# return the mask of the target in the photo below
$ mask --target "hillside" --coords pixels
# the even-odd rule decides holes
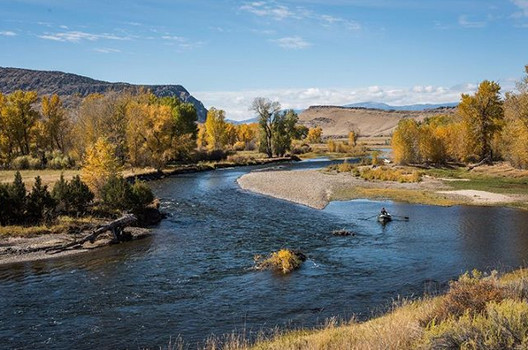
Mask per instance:
[[[198,118],[201,122],[205,121],[207,111],[202,103],[191,95],[182,85],[137,85],[119,82],[115,83],[97,80],[74,74],[55,71],[43,71],[13,68],[6,68],[0,67],[0,92],[5,94],[10,93],[16,90],[36,90],[40,95],[56,94],[60,95],[66,102],[71,104],[74,96],[79,96],[84,97],[93,93],[104,93],[112,91],[117,91],[130,90],[135,91],[145,87],[157,96],[177,96],[181,101],[193,103],[198,113]]]
[[[433,115],[454,113],[455,109],[450,107],[421,111],[389,111],[378,109],[370,109],[354,107],[320,106],[312,106],[299,114],[299,119],[300,123],[308,127],[320,126],[323,130],[323,136],[328,137],[344,137],[353,129],[359,130],[362,136],[389,136],[402,118],[413,118],[418,120],[422,120]]]

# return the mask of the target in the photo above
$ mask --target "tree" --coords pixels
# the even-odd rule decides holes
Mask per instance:
[[[209,150],[222,150],[225,145],[226,127],[225,116],[225,112],[212,107],[208,110],[207,117],[205,124],[205,129],[207,146]]]
[[[393,150],[394,162],[402,164],[420,162],[419,144],[420,136],[418,123],[413,119],[409,119],[405,118],[405,119],[400,120],[396,129],[393,134],[391,142]]]
[[[256,124],[242,124],[238,126],[237,135],[237,140],[244,143],[244,149],[248,150],[251,148],[251,144],[255,142],[256,135],[258,127],[258,125]]]
[[[320,143],[323,141],[321,140],[322,134],[322,128],[317,126],[313,128],[311,128],[309,129],[307,139],[309,143]]]
[[[510,92],[506,94],[506,98],[504,103],[505,123],[501,142],[505,150],[506,159],[508,159],[513,166],[524,169],[528,168],[528,82],[528,65],[525,67],[526,75],[522,81],[517,84],[517,93]]]
[[[349,146],[354,147],[356,146],[358,137],[359,137],[359,131],[355,130],[353,130],[348,133],[348,142]]]
[[[57,94],[55,94],[49,97],[43,96],[41,102],[41,113],[43,118],[44,130],[44,136],[46,140],[46,145],[49,150],[57,149],[64,153],[65,153],[65,145],[67,134],[69,128],[68,121],[66,117],[62,102]]]
[[[493,155],[492,141],[496,134],[501,130],[503,118],[503,102],[500,95],[500,85],[496,82],[485,80],[479,86],[475,95],[462,94],[462,98],[457,111],[462,118],[467,131],[467,135],[469,139],[473,144],[476,155],[480,161],[485,160],[492,161]]]
[[[94,146],[88,148],[83,162],[83,166],[81,170],[82,178],[96,195],[100,196],[103,187],[109,178],[117,176],[120,169],[119,161],[115,155],[115,146],[106,139],[101,137],[97,141]]]
[[[278,156],[284,156],[286,152],[291,149],[291,141],[296,131],[295,127],[298,121],[298,117],[296,113],[292,110],[287,110],[289,111],[278,112],[274,115],[272,125],[272,143],[273,153]]]
[[[47,186],[42,184],[40,176],[36,176],[34,184],[31,191],[27,197],[26,219],[31,223],[35,223],[40,222],[44,219],[47,221],[53,217],[56,203],[47,189]]]
[[[272,144],[273,132],[273,118],[276,113],[280,111],[281,107],[280,103],[275,101],[260,97],[254,98],[254,100],[250,109],[257,113],[259,120],[260,137],[259,150],[261,152],[266,153],[269,158],[273,157],[273,148]]]
[[[32,131],[39,117],[39,113],[33,109],[33,105],[37,102],[37,94],[34,90],[26,92],[19,90],[7,96],[0,112],[2,119],[3,129],[6,136],[12,140],[12,145],[18,147],[19,154],[24,155],[29,155],[31,150],[32,135]]]

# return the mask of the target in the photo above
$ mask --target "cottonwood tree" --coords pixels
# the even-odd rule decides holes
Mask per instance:
[[[272,146],[274,154],[280,157],[285,155],[285,153],[291,149],[291,144],[292,138],[295,134],[296,130],[295,127],[298,121],[298,117],[296,113],[292,110],[280,112],[275,113],[272,123]]]
[[[205,135],[208,149],[212,151],[215,150],[222,150],[226,143],[226,131],[225,112],[216,108],[212,107],[207,114],[207,118],[205,124]]]
[[[58,149],[63,153],[65,153],[65,145],[69,127],[67,118],[60,98],[57,94],[53,94],[51,97],[43,96],[41,100],[41,114],[43,119],[44,131],[44,138],[46,141],[46,146],[48,150]]]
[[[476,155],[480,161],[486,160],[491,163],[493,156],[493,151],[492,142],[497,133],[501,130],[504,113],[503,112],[503,102],[500,95],[500,85],[496,82],[485,80],[479,86],[477,91],[474,95],[462,94],[462,98],[457,110],[462,119],[467,131],[467,137],[471,142]]]
[[[36,91],[24,91],[18,90],[7,96],[2,104],[2,108],[0,112],[3,132],[7,138],[11,140],[10,146],[18,147],[18,153],[22,155],[29,155],[31,150],[32,132],[39,117],[39,112],[33,109],[33,106],[38,100]]]
[[[511,92],[507,93],[504,105],[505,121],[505,125],[502,136],[502,143],[505,149],[505,156],[513,166],[526,169],[528,166],[528,81],[528,65],[525,68],[526,75],[522,81],[517,84],[517,93]]]
[[[258,115],[259,121],[260,136],[259,151],[266,154],[270,159],[273,155],[273,119],[275,114],[280,111],[281,107],[280,103],[275,101],[260,97],[256,97],[253,102],[250,109],[254,111]]]
[[[97,140],[93,146],[88,148],[85,155],[81,172],[82,179],[86,182],[90,189],[95,195],[100,197],[103,187],[110,178],[117,176],[120,170],[120,163],[115,154],[116,147],[105,138],[102,137]]]

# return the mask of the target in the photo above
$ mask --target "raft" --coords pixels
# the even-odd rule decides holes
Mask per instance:
[[[379,222],[384,224],[388,222],[392,221],[392,216],[388,213],[386,214],[379,214],[378,216],[378,220]]]

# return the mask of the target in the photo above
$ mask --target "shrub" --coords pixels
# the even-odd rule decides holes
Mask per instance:
[[[416,170],[408,171],[404,169],[400,169],[388,167],[384,167],[372,168],[367,167],[360,170],[360,175],[363,179],[368,180],[393,181],[404,183],[418,182],[421,181],[422,173]]]
[[[7,189],[9,198],[9,215],[7,219],[8,224],[14,224],[23,222],[25,213],[26,195],[26,190],[24,182],[22,181],[22,177],[19,171],[17,171],[14,179],[13,183],[9,185]]]
[[[58,155],[48,160],[47,167],[47,168],[52,169],[64,169],[71,168],[74,164],[74,162],[70,157],[62,155]]]
[[[154,201],[154,196],[150,187],[143,182],[138,180],[136,180],[132,187],[132,196],[133,210],[141,210],[150,204]]]
[[[237,151],[241,151],[245,150],[246,146],[246,143],[242,141],[237,141],[233,146],[234,150]]]
[[[41,178],[37,176],[34,184],[31,191],[27,196],[26,211],[26,218],[29,223],[34,223],[39,222],[43,220],[48,221],[53,218],[56,205],[56,203],[47,189],[47,185],[42,185]]]
[[[133,207],[132,199],[133,195],[131,186],[126,179],[121,176],[111,176],[103,186],[101,192],[101,198],[104,205],[110,209],[115,210],[129,210]]]
[[[442,300],[431,315],[431,319],[425,321],[434,321],[436,323],[443,321],[451,317],[459,317],[466,313],[472,316],[481,314],[485,311],[487,303],[494,302],[500,302],[511,294],[505,288],[500,286],[492,278],[482,279],[482,274],[475,270],[471,273],[467,273],[461,276],[458,281],[451,282],[449,291]]]
[[[52,196],[57,202],[57,208],[60,212],[69,213],[73,213],[78,215],[84,213],[87,209],[87,208],[94,198],[94,195],[86,184],[82,182],[80,176],[76,176],[69,182],[65,181],[62,173],[60,179],[55,184],[52,191]]]
[[[302,253],[290,250],[291,249],[282,249],[277,252],[273,252],[269,257],[255,256],[256,268],[259,269],[269,269],[286,274],[300,267],[302,263],[306,258]]]
[[[154,197],[152,191],[145,183],[137,181],[133,186],[126,179],[121,176],[114,176],[116,177],[111,177],[103,187],[102,192],[102,200],[104,205],[108,208],[112,210],[130,211],[138,214],[153,201]]]
[[[451,318],[439,324],[433,324],[426,328],[423,337],[424,348],[439,349],[512,349],[525,348],[528,344],[528,303],[509,299],[501,302],[491,302],[485,306],[485,313],[474,316],[469,312],[464,313],[460,318]]]
[[[354,166],[346,161],[344,161],[344,162],[338,165],[337,170],[339,173],[344,172],[351,172],[354,168]]]

